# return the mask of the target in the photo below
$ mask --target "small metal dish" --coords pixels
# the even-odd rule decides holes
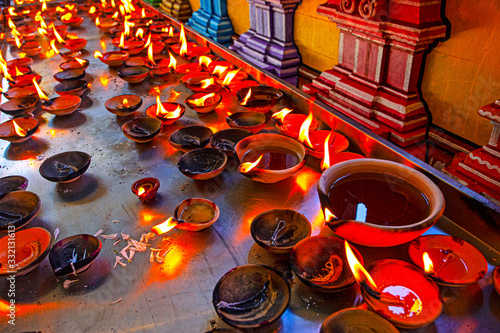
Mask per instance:
[[[84,152],[78,151],[70,151],[51,156],[44,161],[40,166],[39,171],[42,177],[50,181],[60,183],[66,183],[76,181],[88,168],[91,161],[91,156]]]
[[[280,90],[272,87],[266,86],[254,86],[256,87],[243,88],[237,92],[237,96],[239,103],[245,107],[250,111],[266,113],[272,109],[283,97],[283,92]]]
[[[134,141],[138,143],[145,143],[153,140],[157,136],[159,135],[162,129],[162,123],[159,119],[143,116],[145,117],[137,117],[123,124],[122,129],[125,136],[129,139]]]
[[[78,274],[89,268],[100,252],[102,245],[100,240],[94,236],[86,234],[80,234],[65,238],[53,245],[49,253],[49,260],[56,276],[57,277],[73,274]]]
[[[40,198],[34,193],[27,191],[15,191],[6,194],[0,197],[0,230],[6,232],[9,230],[9,225],[13,225],[16,230],[21,228],[30,222],[37,214],[40,208]]]
[[[10,100],[15,99],[19,99],[29,97],[35,97],[37,102],[38,100],[38,94],[35,87],[33,86],[28,86],[24,87],[17,87],[11,88],[6,91],[3,93],[6,98]],[[33,108],[30,113],[35,109],[36,105],[36,102]],[[2,106],[0,106],[0,111],[2,111]]]
[[[175,148],[183,152],[187,152],[194,149],[201,148],[205,147],[209,142],[209,140],[213,132],[210,128],[203,126],[188,126],[175,131],[170,135],[168,139],[170,144]]]
[[[398,333],[399,331],[389,322],[381,316],[369,310],[351,308],[338,311],[329,316],[323,323],[320,330],[320,333],[340,333],[344,332],[355,333],[365,333],[369,332],[386,333]]]
[[[149,74],[149,70],[148,68],[143,66],[138,66],[140,67],[126,67],[119,70],[117,74],[122,79],[131,84],[135,84],[140,83],[146,79],[146,78]]]
[[[41,106],[43,110],[56,116],[66,116],[74,113],[80,106],[82,101],[80,97],[72,95],[66,95],[61,97],[52,98],[50,103],[44,101]]]
[[[225,168],[227,161],[227,155],[221,150],[214,148],[199,148],[190,151],[181,156],[177,164],[180,171],[187,177],[199,180],[204,180],[213,178],[219,175]]]
[[[266,126],[268,119],[266,115],[262,113],[258,112],[237,112],[226,117],[226,121],[229,126],[233,128],[243,129],[248,130],[255,134],[261,130]]]
[[[222,100],[222,96],[218,93],[195,93],[185,99],[185,103],[192,109],[198,113],[205,114],[203,113],[208,113],[212,111],[220,104]]]
[[[142,98],[136,95],[128,94],[116,96],[109,99],[105,102],[105,106],[108,111],[118,116],[128,116],[132,114],[141,107],[142,103]]]

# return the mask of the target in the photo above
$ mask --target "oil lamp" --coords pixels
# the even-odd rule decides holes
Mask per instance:
[[[6,277],[11,276],[14,272],[15,276],[22,276],[27,274],[36,268],[47,256],[49,252],[52,239],[52,234],[46,229],[38,227],[35,227],[17,231],[15,235],[15,249],[10,249],[15,251],[16,255],[15,265],[8,264],[10,262],[8,254],[10,236],[5,236],[0,239],[0,249],[2,249],[0,253],[0,277]]]
[[[134,141],[138,143],[145,143],[151,141],[160,134],[162,127],[162,123],[159,119],[148,117],[137,117],[127,122],[122,125],[122,130],[125,136],[129,139]]]
[[[21,143],[27,141],[35,133],[38,128],[39,124],[38,120],[36,118],[28,117],[19,117],[7,121],[0,124],[0,139],[8,141],[12,143]]]
[[[203,126],[187,126],[171,133],[168,140],[172,147],[179,150],[183,152],[187,152],[194,149],[205,147],[209,142],[209,140],[213,132],[210,128]]]
[[[111,67],[117,67],[122,65],[124,61],[128,59],[129,58],[129,54],[127,52],[123,51],[115,51],[107,52],[103,54],[100,52],[96,50],[94,53],[94,57],[97,58],[107,65]]]
[[[147,66],[148,62],[149,59],[147,57],[139,56],[133,56],[135,57],[131,57],[125,61],[124,60],[124,65],[128,67],[145,66]],[[150,72],[154,74],[150,67]]]
[[[411,242],[409,248],[409,252],[411,260],[437,283],[450,286],[463,286],[468,284],[475,283],[482,279],[486,274],[488,267],[486,260],[479,250],[470,244],[458,238],[444,235],[426,235],[418,238]]]
[[[170,53],[170,59],[167,59],[162,56],[160,57],[154,57],[152,43],[148,48],[148,57],[145,62],[145,66],[149,68],[152,74],[156,76],[160,76],[168,74],[171,72],[171,67],[175,66],[176,61]]]
[[[243,89],[246,88],[258,86],[260,85],[257,81],[251,80],[241,80],[243,81],[232,82],[229,84],[227,88],[228,88],[230,92],[235,93],[238,91]]]
[[[224,129],[213,134],[210,138],[210,146],[221,150],[225,152],[226,154],[231,155],[234,150],[235,145],[240,141],[245,138],[253,134],[249,131],[244,129],[230,128],[228,129]]]
[[[90,165],[91,160],[91,156],[84,152],[78,151],[69,151],[54,155],[46,159],[40,166],[39,171],[40,175],[51,182],[62,183],[66,183],[73,182],[80,178],[87,170]]]
[[[398,333],[399,331],[389,322],[374,312],[368,310],[356,308],[350,308],[338,311],[329,316],[323,323],[320,330],[320,333],[333,333],[349,331],[350,332],[369,332],[392,333]]]
[[[222,100],[222,96],[217,93],[196,93],[186,98],[185,102],[190,108],[194,110],[198,113],[207,113],[212,111],[219,105]]]
[[[308,116],[301,114],[296,114],[290,113],[294,110],[286,108],[283,108],[282,110],[272,115],[272,118],[276,127],[280,133],[286,135],[295,139],[299,139],[300,130],[301,126],[306,120]],[[318,123],[313,119],[309,128],[310,131],[314,131],[318,128]]]
[[[345,250],[350,268],[360,285],[363,296],[368,305],[371,309],[385,318],[397,327],[408,329],[420,328],[428,325],[435,321],[442,311],[443,307],[438,286],[422,272],[419,268],[401,260],[387,259],[374,262],[367,272],[354,255],[347,241],[345,241]]]
[[[197,72],[184,75],[181,80],[185,86],[195,92],[203,92],[208,93],[217,92],[220,88],[220,86],[215,84],[215,81],[213,76],[207,73],[203,72]]]
[[[73,80],[82,79],[84,78],[86,74],[85,70],[79,69],[67,69],[54,74],[53,78],[60,82],[67,80]]]
[[[272,87],[266,86],[258,86],[254,87],[244,88],[237,92],[237,96],[239,103],[250,111],[254,111],[259,112],[266,113],[270,110],[280,101],[283,96],[283,92],[278,89]]]
[[[7,67],[10,68],[11,68],[15,66],[22,67],[31,67],[33,64],[33,59],[29,57],[25,57],[23,58],[18,58],[8,61],[7,62]]]
[[[121,50],[125,51],[130,55],[136,55],[142,52],[144,48],[144,41],[132,40],[130,41],[126,41],[124,45],[125,46],[120,46]]]
[[[247,79],[249,74],[245,72],[240,70],[241,69],[237,69],[235,70],[231,70],[226,72],[218,79],[216,79],[216,82],[220,84],[223,88],[229,89],[229,86],[233,83],[243,81]]]
[[[153,177],[146,177],[148,178],[143,178],[133,183],[131,189],[134,194],[138,196],[141,201],[147,201],[152,199],[155,197],[160,186],[160,183],[158,179]]]
[[[95,21],[97,27],[104,33],[109,33],[110,29],[117,26],[118,24],[118,22],[113,20],[114,19],[109,18],[101,20],[100,20],[98,16]]]
[[[211,63],[217,59],[218,58],[214,55],[211,54],[207,55],[201,55],[191,60],[191,61],[198,62],[203,69],[206,70],[207,70]]]
[[[138,66],[136,67],[128,67],[120,69],[117,73],[120,78],[131,84],[135,84],[143,82],[149,74],[149,72],[150,72],[148,68],[144,66]]]
[[[309,155],[319,159],[324,157],[325,151],[325,141],[328,146],[329,153],[336,153],[341,152],[347,149],[349,145],[349,142],[346,137],[337,132],[325,130],[318,130],[310,132],[307,122],[309,120],[306,120],[301,127],[298,140],[304,144]]]
[[[220,211],[217,205],[213,202],[207,199],[199,198],[188,198],[175,207],[173,218],[178,221],[182,221],[182,223],[178,223],[175,228],[190,231],[200,231],[207,228],[216,222],[220,214]]]
[[[0,231],[5,232],[9,230],[9,225],[14,225],[15,229],[17,230],[27,225],[36,216],[40,209],[41,200],[35,193],[27,191],[13,191],[15,192],[10,192],[0,197],[0,212],[2,212],[2,219],[0,219]]]
[[[235,147],[235,152],[241,163],[237,169],[242,175],[258,182],[267,183],[275,183],[292,176],[304,166],[306,153],[304,147],[297,141],[288,137],[279,134],[269,133],[263,133],[250,136],[238,142]]]
[[[255,134],[261,130],[266,126],[268,119],[266,115],[262,113],[258,112],[253,112],[238,112],[231,114],[226,117],[226,121],[228,125],[232,128],[243,129],[248,130]]]
[[[14,117],[23,114],[32,114],[38,104],[38,97],[36,97],[36,90],[34,97],[32,94],[30,87],[23,87],[21,88],[12,88],[7,91],[5,95],[10,97],[15,96],[8,101],[0,105],[0,111],[10,116]],[[16,97],[19,96],[23,96],[27,94],[27,97]]]
[[[27,188],[29,183],[28,179],[22,176],[16,175],[12,175],[14,176],[8,176],[0,178],[0,196],[2,196],[8,193],[15,191],[25,191]]]
[[[27,67],[21,67],[15,66],[7,69],[10,76],[20,76],[28,74],[31,72],[31,68]]]
[[[105,102],[105,106],[108,111],[119,116],[128,116],[132,114],[142,105],[142,98],[136,95],[126,94],[125,95],[121,95],[113,97],[109,99]]]
[[[84,18],[79,16],[77,16],[69,12],[61,16],[61,21],[66,25],[73,29],[76,29],[80,27],[84,20]]]
[[[149,117],[156,118],[162,121],[163,125],[170,125],[172,124],[183,116],[185,112],[185,107],[179,103],[161,102],[159,93],[156,99],[156,104],[151,105],[146,109],[146,113]]]
[[[11,78],[12,80],[7,79],[9,82],[10,87],[24,87],[32,85],[34,80],[38,83],[42,82],[42,78],[40,75],[36,74],[25,74],[27,75],[13,76]]]
[[[86,234],[79,234],[62,239],[52,246],[49,253],[49,261],[56,277],[80,274],[89,268],[100,252],[102,245],[100,240],[94,236]]]
[[[82,59],[77,57],[73,59],[65,61],[66,62],[61,63],[59,67],[63,70],[70,69],[81,69],[85,70],[87,69],[89,65],[89,61],[85,59]]]
[[[75,39],[67,39],[64,44],[64,47],[74,52],[83,50],[87,44],[87,40],[83,38],[77,38]]]
[[[210,48],[202,46],[195,46],[193,47],[192,47],[187,50],[186,57],[190,59],[193,58],[206,55],[210,53],[211,52]]]
[[[32,41],[28,42],[24,42],[20,50],[30,57],[34,57],[40,54],[42,48],[39,42],[35,41]]]
[[[198,63],[189,63],[182,65],[178,66],[175,68],[175,72],[180,74],[184,74],[196,72],[200,72],[202,68],[201,67]]]
[[[226,71],[233,70],[235,67],[235,65],[227,61],[224,61],[221,60],[217,61],[213,61],[207,66],[206,67],[208,72],[213,74],[220,78],[224,75]]]
[[[69,115],[76,111],[80,107],[81,103],[81,98],[78,96],[74,96],[70,95],[62,97],[57,97],[50,100],[41,89],[37,83],[33,79],[33,84],[37,92],[39,97],[42,102],[42,109],[48,112],[57,116],[64,116]]]
[[[177,166],[181,173],[190,178],[198,180],[205,180],[213,178],[219,175],[224,170],[227,163],[227,155],[222,151],[216,148],[198,148],[189,151],[181,156],[177,164]]]
[[[80,97],[88,93],[90,90],[88,87],[88,82],[85,80],[67,80],[58,84],[54,87],[54,91],[58,94],[62,96],[71,95]]]

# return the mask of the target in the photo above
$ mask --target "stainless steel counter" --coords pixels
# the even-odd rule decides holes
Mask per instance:
[[[0,142],[0,176],[17,174],[26,176],[30,182],[28,189],[38,194],[42,200],[40,213],[27,227],[42,226],[52,231],[59,229],[58,239],[80,233],[94,234],[101,228],[105,234],[124,232],[137,240],[154,225],[171,216],[176,205],[188,197],[204,197],[216,202],[221,212],[219,220],[211,227],[201,232],[173,231],[170,236],[172,247],[163,264],[150,263],[149,252],[137,253],[130,264],[113,268],[116,253],[124,247],[123,242],[113,246],[114,240],[104,240],[101,254],[86,272],[70,278],[79,280],[67,289],[55,277],[47,259],[32,273],[16,279],[16,327],[6,324],[7,281],[1,281],[0,328],[7,332],[31,331],[54,332],[202,332],[213,327],[228,327],[216,315],[211,303],[213,288],[221,276],[235,266],[247,263],[262,263],[278,269],[292,280],[292,301],[280,320],[259,332],[317,332],[323,320],[338,309],[359,305],[362,300],[357,286],[336,294],[321,294],[306,287],[289,271],[288,256],[273,255],[256,245],[250,235],[250,223],[257,214],[269,209],[284,207],[298,210],[308,218],[313,226],[313,235],[332,233],[325,228],[316,191],[316,183],[320,176],[319,161],[311,158],[299,175],[275,185],[256,183],[240,175],[231,159],[225,171],[213,180],[195,181],[182,175],[175,165],[181,153],[170,147],[167,140],[168,134],[178,127],[196,124],[206,124],[215,129],[227,128],[224,119],[227,111],[233,112],[237,109],[235,95],[224,94],[223,102],[212,115],[200,116],[188,108],[185,115],[177,124],[165,128],[160,136],[147,144],[137,144],[127,139],[120,130],[124,121],[104,109],[104,102],[110,97],[124,93],[133,93],[143,97],[141,112],[156,101],[150,90],[158,84],[162,86],[162,100],[167,99],[174,90],[180,93],[177,101],[183,101],[191,92],[179,82],[179,76],[168,77],[166,82],[157,78],[150,79],[143,84],[130,85],[118,78],[116,72],[92,57],[93,50],[101,50],[101,41],[105,42],[108,50],[113,49],[109,37],[103,35],[87,18],[83,27],[74,32],[89,40],[84,57],[91,62],[85,78],[92,83],[92,90],[81,111],[62,119],[39,111],[34,114],[40,121],[40,129],[29,142],[17,145]],[[497,332],[500,322],[500,296],[495,293],[491,281],[491,269],[500,256],[496,251],[444,217],[429,233],[442,233],[446,230],[471,242],[480,248],[490,261],[490,272],[480,283],[461,289],[442,287],[441,292],[445,302],[444,312],[435,323],[415,332]],[[38,167],[48,157],[67,150],[81,150],[92,155],[91,166],[79,181],[67,184],[53,184],[39,176]],[[338,123],[340,131],[358,134],[349,136],[354,150],[369,152],[384,152],[388,143],[378,141],[336,115],[324,114],[321,105],[313,105],[331,123]],[[129,190],[133,182],[147,176],[157,177],[161,183],[159,193],[151,203],[144,204]],[[52,77],[61,61],[58,56],[48,60],[36,60],[32,69],[43,76],[42,87],[51,97],[56,82]],[[382,258],[402,258],[408,260],[407,245],[377,250],[358,246],[367,263]],[[303,105],[305,96],[282,83],[252,69],[259,81],[275,82],[283,87],[288,96],[276,109],[289,104]],[[234,55],[230,55],[237,65],[249,68]],[[1,113],[0,121],[9,119]],[[190,36],[203,40],[190,32]],[[215,52],[222,50],[215,45]]]

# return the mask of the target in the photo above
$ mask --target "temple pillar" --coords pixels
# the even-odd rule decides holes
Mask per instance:
[[[192,12],[190,4],[188,0],[163,0],[161,4],[160,3],[160,8],[167,14],[180,21],[183,22],[187,21],[191,16]]]
[[[227,46],[231,44],[231,36],[234,34],[233,29],[227,13],[227,0],[200,0],[200,9],[194,13],[192,17],[189,20],[189,25],[205,36],[210,38],[217,42]]]

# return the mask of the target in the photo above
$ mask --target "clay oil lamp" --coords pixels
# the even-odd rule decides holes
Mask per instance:
[[[149,70],[147,67],[141,66],[139,67],[127,67],[120,69],[117,73],[120,78],[127,82],[131,84],[135,84],[143,82],[149,74]]]
[[[250,136],[238,142],[235,147],[235,152],[241,164],[239,165],[238,170],[241,174],[255,181],[265,183],[275,183],[292,176],[300,170],[304,166],[306,154],[304,147],[295,140],[279,134],[269,133],[263,133]]]
[[[435,224],[442,214],[444,209],[444,197],[439,188],[429,179],[421,173],[397,162],[366,158],[347,161],[335,165],[323,172],[318,184],[318,192],[326,223],[337,235],[357,244],[368,246],[383,247],[399,245],[415,239]],[[357,207],[352,209],[346,207]]]
[[[66,61],[62,63],[61,63],[59,67],[63,70],[70,69],[81,69],[85,70],[87,69],[89,65],[89,61],[85,59],[75,58],[74,59]]]
[[[201,148],[205,147],[209,142],[209,140],[213,132],[210,128],[203,126],[188,126],[175,131],[171,133],[168,139],[172,147],[183,152],[187,152],[194,149]]]
[[[203,70],[211,73],[212,72],[208,70],[209,67],[213,61],[217,61],[218,57],[216,55],[212,54],[205,54],[207,55],[202,55],[195,57],[190,60],[192,62],[199,63],[201,67],[202,65]]]
[[[281,254],[289,253],[298,242],[310,236],[312,229],[309,221],[301,214],[293,210],[287,209],[274,209],[262,213],[256,216],[253,220],[250,228],[252,237],[257,244],[266,249],[274,253]]]
[[[120,37],[120,36],[124,31],[125,30],[123,26],[117,26],[112,28],[111,28],[109,32],[110,37],[114,39],[115,38]],[[112,42],[113,44],[113,41]]]
[[[272,87],[266,86],[257,86],[255,87],[245,88],[238,91],[237,95],[240,105],[244,106],[247,110],[257,112],[266,113],[270,110],[281,100],[283,96],[283,92],[278,89]]]
[[[278,129],[279,133],[286,135],[295,139],[298,139],[299,137],[301,127],[308,117],[308,115],[291,113],[294,110],[285,108],[271,116],[274,121],[275,127]],[[318,123],[313,119],[312,119],[309,127],[309,131],[315,131],[318,127]]]
[[[73,15],[72,13],[67,13],[62,16],[61,17],[61,21],[70,28],[75,29],[79,28],[82,24],[84,22],[84,18],[80,16]]]
[[[417,267],[401,260],[387,259],[373,262],[367,272],[363,267],[352,252],[350,245],[345,241],[346,254],[349,266],[357,281],[361,286],[361,291],[364,299],[370,308],[396,326],[405,329],[413,329],[427,326],[436,320],[442,312],[443,306],[438,286]]]
[[[2,195],[15,191],[25,191],[27,188],[29,183],[28,179],[22,176],[15,175],[13,176],[8,176],[0,178],[0,196],[4,196]]]
[[[233,83],[243,81],[247,79],[249,74],[245,72],[240,70],[241,69],[237,69],[235,70],[229,71],[219,79],[216,79],[216,82],[226,89],[229,89],[229,86]]]
[[[227,163],[227,155],[222,151],[215,148],[199,148],[190,151],[181,156],[177,164],[180,171],[187,177],[198,180],[205,180],[213,178],[219,175],[224,170]]]
[[[198,113],[202,114],[211,112],[219,105],[222,100],[222,96],[218,93],[196,93],[186,98],[185,103],[192,109]]]
[[[89,166],[91,161],[91,156],[84,152],[78,151],[70,151],[54,155],[48,158],[40,165],[39,172],[42,177],[52,182],[63,183],[67,183],[75,181],[81,177],[85,173]]]
[[[131,57],[125,61],[124,60],[124,65],[128,67],[146,66],[148,62],[148,57],[136,56],[135,57]],[[153,72],[150,67],[150,73],[151,71],[154,76],[154,72]]]
[[[258,112],[237,112],[226,117],[226,121],[228,125],[232,128],[245,129],[250,131],[255,134],[261,130],[266,126],[268,119],[266,115],[262,113]]]
[[[155,197],[160,186],[160,183],[158,179],[153,177],[146,177],[148,178],[143,178],[133,183],[131,189],[134,194],[138,196],[141,201],[147,201],[152,199]]]
[[[494,270],[492,274],[492,278],[495,290],[500,296],[500,266],[497,266]]]
[[[25,74],[27,75],[13,76],[11,77],[12,81],[9,80],[9,83],[10,87],[24,87],[32,85],[34,80],[39,84],[42,80],[41,76],[37,74]]]
[[[458,238],[444,235],[426,235],[418,238],[411,242],[409,248],[410,259],[438,284],[450,286],[463,286],[477,282],[485,276],[488,270],[488,265],[484,257],[479,250],[470,244]]]
[[[79,69],[66,69],[68,70],[64,70],[57,73],[53,76],[57,81],[62,82],[66,80],[75,80],[82,79],[84,78],[86,74],[85,70]]]
[[[151,42],[153,55],[154,54],[158,54],[162,52],[166,45],[161,41],[153,41],[155,42]]]
[[[87,14],[90,19],[95,20],[97,16],[99,13],[99,12],[96,7],[97,6],[91,6],[88,11]]]
[[[126,51],[129,55],[136,55],[142,52],[144,48],[144,41],[134,40],[130,41],[125,41],[124,46],[120,46],[120,47],[122,51]]]
[[[66,276],[71,274],[76,275],[81,273],[88,269],[100,252],[102,245],[100,240],[94,236],[86,234],[79,234],[62,239],[52,246],[49,253],[49,261],[56,277]]]
[[[298,141],[304,144],[309,155],[319,159],[325,156],[325,146],[328,150],[328,154],[341,152],[347,149],[349,145],[349,142],[347,138],[339,133],[333,131],[323,130],[319,130],[311,132],[308,130],[312,115],[311,113],[302,125],[300,131]]]
[[[31,68],[27,67],[19,67],[15,66],[12,68],[8,68],[8,71],[9,75],[14,76],[20,76],[28,74],[31,72]]]
[[[42,109],[47,112],[55,115],[56,116],[64,116],[69,115],[73,113],[80,107],[81,103],[81,98],[78,96],[68,95],[61,97],[57,97],[50,100],[40,88],[38,84],[34,80],[34,86],[37,91],[39,97],[42,102]]]
[[[14,225],[16,230],[21,228],[30,222],[38,214],[40,207],[40,198],[34,193],[27,191],[15,191],[6,194],[0,197],[0,230],[5,232],[9,230],[9,225]]]
[[[80,51],[84,49],[87,44],[87,40],[83,38],[79,38],[75,39],[67,39],[64,45],[64,47],[71,51]]]
[[[9,68],[13,68],[14,66],[23,67],[31,67],[33,64],[33,59],[29,57],[25,57],[23,58],[19,58],[8,61],[7,62],[7,67]]]
[[[210,137],[210,146],[221,150],[228,154],[232,155],[235,146],[238,142],[252,134],[249,130],[239,129],[229,128],[231,129],[225,129],[215,133]]]
[[[193,46],[195,47],[188,48],[186,55],[187,58],[190,59],[204,55],[206,55],[210,53],[211,52],[210,48],[202,46]]]
[[[21,48],[21,51],[30,57],[34,57],[40,54],[42,48],[39,42],[35,41],[24,42]]]
[[[16,276],[22,276],[27,274],[36,268],[47,256],[49,252],[52,239],[52,235],[48,230],[38,227],[16,231],[15,236],[15,260],[15,264],[12,265],[11,255],[9,257],[9,244],[12,243],[12,238],[8,236],[5,236],[0,239],[0,249],[2,249],[0,253],[0,277],[8,277],[13,274]]]
[[[148,48],[148,57],[145,66],[148,67],[151,72],[154,76],[160,76],[165,75],[171,73],[171,68],[175,68],[176,61],[171,54],[170,59],[163,58],[163,56],[159,57],[154,57],[153,52],[152,43]]]
[[[207,73],[203,72],[197,72],[184,75],[181,80],[185,86],[195,92],[202,92],[209,93],[216,92],[221,89],[219,85],[215,84],[215,80],[213,76]]]
[[[82,52],[80,51],[70,51],[66,52],[63,52],[58,54],[65,60],[71,60],[77,58],[79,58],[82,54]]]
[[[15,97],[4,103],[0,105],[0,111],[10,116],[14,117],[23,114],[31,114],[36,108],[38,104],[38,97],[36,97],[36,90],[35,92],[35,96],[21,97],[19,98]],[[28,94],[28,92],[31,96],[31,92],[26,90],[29,87],[23,87],[21,88],[12,88],[7,91],[5,95],[9,94],[10,97],[13,96]]]
[[[315,290],[322,292],[337,292],[345,290],[356,283],[355,277],[349,268],[345,250],[344,240],[329,236],[314,236],[305,238],[297,243],[293,248],[290,255],[290,264],[292,269],[299,279],[306,285]],[[360,262],[363,263],[363,259],[357,249],[353,248],[354,253]]]
[[[196,43],[192,42],[187,42],[185,43],[186,47],[184,48],[181,42],[181,44],[175,44],[171,46],[171,50],[175,53],[183,57],[186,57],[187,59],[187,53],[190,48],[198,47],[198,45]]]
[[[126,94],[125,95],[121,95],[113,97],[109,99],[105,102],[105,106],[108,111],[118,116],[128,116],[132,114],[142,105],[142,98],[136,95]]]
[[[159,119],[165,127],[172,124],[183,116],[185,112],[185,108],[182,104],[178,103],[165,102],[161,102],[159,94],[156,99],[157,102],[146,109],[146,115],[150,117]]]
[[[18,117],[4,122],[0,124],[0,139],[8,141],[12,143],[21,143],[27,141],[35,133],[39,126],[39,123],[37,119],[32,117]]]
[[[111,67],[117,67],[122,65],[124,61],[128,59],[129,58],[129,54],[127,52],[123,51],[113,51],[104,53],[104,55],[100,52],[99,51],[95,51],[94,56],[95,58],[99,58],[102,62]]]
[[[52,24],[50,24],[48,29],[47,30],[47,38],[52,39],[50,40],[57,39],[59,43],[64,44],[64,38],[66,38],[67,34],[67,26],[63,25],[59,25],[55,26]]]
[[[176,207],[173,215],[175,220],[183,222],[176,225],[177,230],[178,229],[190,231],[200,231],[207,228],[212,225],[218,220],[220,213],[218,206],[213,202],[207,199],[199,198],[191,198],[183,201],[178,205]]]
[[[240,90],[246,88],[259,86],[260,85],[257,81],[251,80],[242,80],[244,81],[231,82],[227,87],[231,93],[235,93]]]
[[[58,94],[62,96],[72,95],[80,97],[88,93],[90,90],[88,87],[88,82],[85,80],[67,80],[58,84],[54,87],[54,91]]]
[[[175,72],[181,74],[185,74],[197,72],[200,72],[202,68],[201,67],[198,63],[188,63],[176,67],[175,70]]]
[[[104,33],[109,33],[110,29],[115,27],[118,26],[118,22],[113,20],[114,19],[106,19],[100,20],[98,16],[95,21],[97,27]]]
[[[145,143],[153,140],[156,136],[160,134],[162,127],[162,123],[159,119],[148,117],[138,117],[127,122],[122,125],[122,130],[125,136],[129,139],[134,141],[138,143]]]
[[[369,310],[352,308],[338,311],[329,316],[323,323],[320,330],[320,333],[331,333],[346,332],[357,333],[368,332],[391,333],[398,333],[399,331],[389,322],[379,315]]]
[[[348,152],[333,153],[329,152],[329,148],[328,144],[325,144],[325,152],[324,157],[321,163],[321,167],[322,171],[324,171],[333,165],[346,161],[365,158],[364,156],[356,153]]]
[[[206,68],[207,72],[212,74],[220,78],[222,78],[226,73],[228,71],[235,69],[235,65],[227,61],[217,60],[213,60],[215,61],[211,61],[208,65],[202,67]]]
[[[274,322],[280,318],[287,308],[291,297],[291,291],[289,285],[280,273],[267,266],[247,264],[235,267],[228,272],[219,280],[214,289],[212,302],[218,316],[229,325],[243,329],[261,328]]]

